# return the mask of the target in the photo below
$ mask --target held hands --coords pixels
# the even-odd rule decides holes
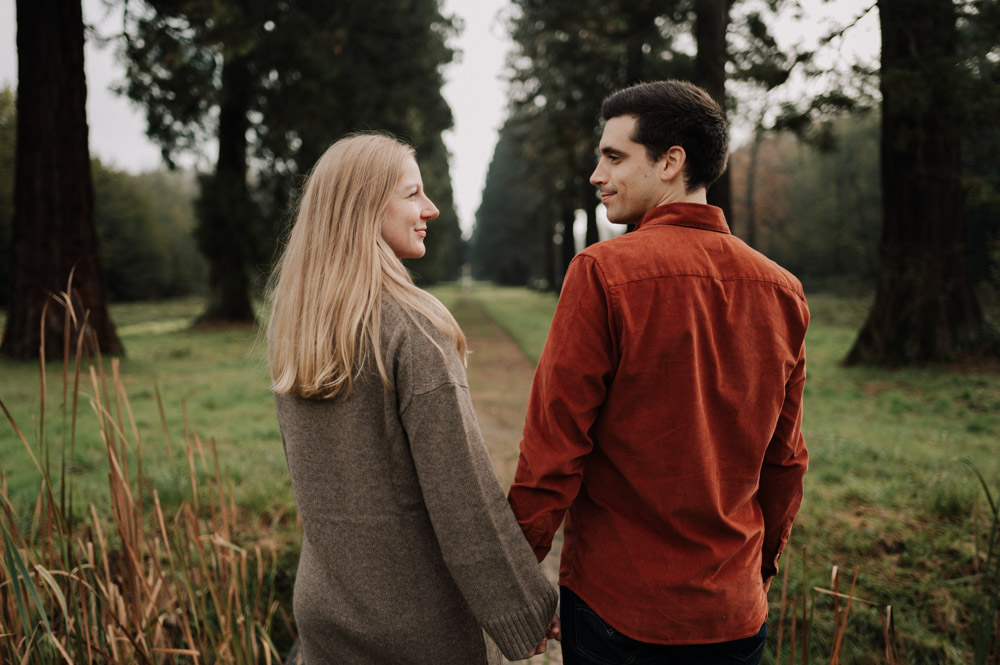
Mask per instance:
[[[530,658],[537,655],[547,652],[547,643],[548,639],[556,639],[557,641],[561,641],[561,623],[557,614],[551,620],[545,636],[541,642],[533,651],[528,654],[526,658]]]

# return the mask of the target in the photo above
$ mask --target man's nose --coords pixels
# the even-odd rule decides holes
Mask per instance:
[[[600,164],[595,168],[595,169],[591,175],[589,181],[591,184],[597,186],[606,182],[605,174],[604,174]]]

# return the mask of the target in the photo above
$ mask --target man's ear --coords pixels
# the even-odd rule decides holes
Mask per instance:
[[[661,180],[665,182],[672,181],[679,177],[683,177],[683,169],[686,162],[686,151],[680,146],[671,146],[661,158],[663,165],[660,175]]]

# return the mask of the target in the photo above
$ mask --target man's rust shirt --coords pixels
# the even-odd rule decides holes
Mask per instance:
[[[571,262],[532,388],[517,471],[508,499],[539,560],[548,553],[555,531],[566,515],[559,583],[572,589],[614,628],[636,640],[666,644],[691,644],[734,640],[755,634],[767,617],[766,591],[800,505],[807,453],[801,432],[806,332],[809,315],[801,284],[795,277],[731,234],[720,209],[702,204],[673,203],[650,210],[634,232],[588,247]]]

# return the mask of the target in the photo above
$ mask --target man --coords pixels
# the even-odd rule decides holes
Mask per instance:
[[[706,92],[686,82],[666,81],[638,85],[615,93],[603,105],[604,128],[598,164],[591,177],[613,223],[638,224],[634,232],[589,247],[572,260],[533,383],[517,471],[508,499],[539,560],[548,554],[555,531],[566,516],[560,575],[564,663],[757,663],[766,637],[767,591],[801,501],[807,454],[800,428],[805,370],[804,340],[809,316],[801,284],[789,273],[731,235],[721,210],[706,204],[706,189],[724,172],[728,154],[727,128],[722,111]]]

